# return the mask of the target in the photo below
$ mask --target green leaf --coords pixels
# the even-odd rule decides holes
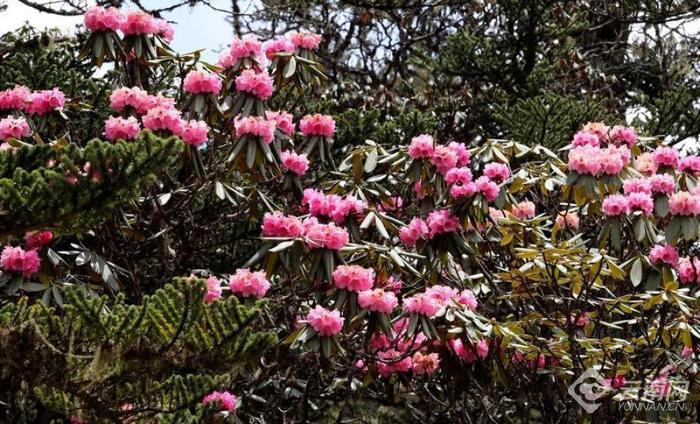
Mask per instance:
[[[633,286],[637,287],[641,283],[642,279],[642,261],[639,257],[633,264],[631,268],[630,274],[630,278]]]

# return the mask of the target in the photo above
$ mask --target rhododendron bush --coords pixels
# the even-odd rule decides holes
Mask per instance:
[[[700,157],[686,155],[619,122],[584,122],[560,152],[514,140],[444,140],[422,133],[396,146],[369,139],[356,146],[334,146],[334,117],[301,108],[294,98],[318,96],[326,76],[314,53],[324,36],[300,31],[277,39],[235,38],[216,64],[170,49],[174,33],[168,23],[138,11],[93,7],[84,15],[88,36],[79,57],[98,66],[112,65],[109,113],[94,141],[75,139],[67,113],[92,113],[90,99],[67,98],[60,88],[13,86],[0,91],[0,204],[2,308],[0,312],[0,389],[7,419],[36,416],[83,422],[294,422],[361,419],[364,408],[380,408],[399,421],[460,422],[655,420],[648,412],[618,407],[626,401],[649,402],[653,393],[684,406],[667,413],[675,420],[696,417],[697,374],[700,261],[695,243],[700,235]],[[590,368],[606,383],[596,388],[597,409],[589,411],[569,393],[569,385]],[[47,128],[63,128],[63,136],[55,140]]]

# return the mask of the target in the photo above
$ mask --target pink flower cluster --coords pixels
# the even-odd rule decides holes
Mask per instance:
[[[663,194],[668,195],[672,194],[675,190],[675,180],[672,175],[664,174],[656,174],[649,177],[650,187],[652,192],[658,194]]]
[[[628,213],[629,207],[627,198],[623,195],[619,194],[615,194],[606,197],[603,202],[603,211],[606,215],[611,216],[619,216]]]
[[[264,297],[270,287],[270,283],[268,280],[264,271],[259,271],[253,272],[248,269],[238,269],[235,274],[230,277],[229,282],[229,287],[232,293],[240,294],[243,297]]]
[[[367,209],[367,204],[363,201],[358,199],[354,196],[349,195],[344,197],[333,194],[327,195],[319,190],[309,188],[304,190],[301,205],[305,210],[308,210],[311,216],[320,217],[324,216],[330,218],[339,223],[344,221],[347,216],[361,214]]]
[[[29,136],[30,132],[30,128],[25,118],[22,117],[16,118],[9,116],[8,117],[0,120],[0,141],[8,141],[10,138],[19,139]]]
[[[580,223],[580,218],[575,212],[566,212],[558,213],[555,219],[556,224],[558,224],[561,229],[565,229],[578,230]]]
[[[395,309],[398,304],[397,296],[391,291],[387,291],[380,288],[372,290],[366,290],[358,293],[358,304],[363,308],[375,312],[389,314]]]
[[[568,163],[569,169],[581,174],[588,174],[593,176],[608,175],[619,175],[622,170],[630,161],[631,155],[629,149],[624,146],[617,147],[613,145],[603,148],[587,145],[575,147],[570,150],[568,157]]]
[[[26,251],[20,247],[14,247],[7,245],[4,248],[0,256],[0,263],[4,271],[12,271],[21,273],[23,277],[28,278],[37,273],[41,262],[37,250],[33,249]]]
[[[375,278],[374,270],[365,268],[355,265],[339,265],[332,274],[333,282],[336,288],[341,289],[345,289],[349,291],[359,292],[371,289]]]
[[[207,304],[219,299],[222,297],[222,288],[218,279],[214,276],[210,276],[206,281],[207,287],[207,292],[205,293],[204,302]]]
[[[677,250],[674,246],[670,245],[655,245],[651,250],[649,255],[650,261],[657,264],[664,263],[674,268],[678,266],[679,260],[679,255]]]
[[[475,344],[467,342],[466,347],[464,342],[460,339],[450,340],[450,347],[458,358],[463,361],[469,363],[473,363],[479,358],[483,360],[488,357],[489,349],[489,341],[485,339],[480,340]]]
[[[290,113],[283,111],[273,112],[275,111],[266,111],[265,114],[267,120],[274,121],[277,127],[280,131],[286,135],[290,136],[294,134],[295,130],[295,125],[293,121],[293,117]]]
[[[628,195],[632,193],[640,193],[651,194],[652,192],[650,179],[644,178],[634,178],[623,181],[623,190],[625,195]]]
[[[142,118],[143,126],[152,131],[166,130],[178,135],[183,128],[183,121],[181,117],[181,112],[174,108],[156,107],[147,111],[147,112]]]
[[[416,244],[417,241],[421,239],[428,239],[429,230],[426,222],[419,218],[413,218],[410,223],[406,226],[401,228],[399,232],[399,236],[406,246],[410,247]]]
[[[183,121],[180,130],[176,134],[182,138],[187,143],[196,147],[201,145],[208,140],[209,126],[203,121],[191,120],[189,121]]]
[[[233,122],[236,130],[236,136],[239,138],[246,136],[260,137],[261,140],[267,144],[269,144],[273,141],[276,124],[274,121],[270,121],[258,116],[247,116],[249,117],[238,118]]]
[[[217,95],[220,93],[222,86],[222,81],[218,74],[201,71],[191,70],[186,76],[183,83],[184,89],[187,92],[191,94],[198,94],[203,93]]]
[[[232,41],[228,56],[228,64],[227,68],[233,66],[241,59],[246,58],[255,58],[261,55],[262,45],[255,37],[249,36],[241,38],[234,38]]]
[[[466,166],[470,163],[470,153],[463,143],[452,142],[447,145],[437,145],[433,150],[431,157],[431,162],[441,174],[445,175],[449,170],[457,166],[461,167]]]
[[[303,222],[304,237],[309,248],[313,249],[318,248],[324,248],[332,250],[339,250],[349,242],[349,235],[346,230],[332,223],[326,224],[319,223],[315,217],[311,217]]]
[[[590,146],[595,147],[600,147],[600,140],[597,134],[585,131],[578,131],[574,136],[572,143],[572,147]]]
[[[315,114],[313,115],[307,115],[302,118],[299,125],[300,130],[304,136],[308,137],[319,136],[330,138],[335,134],[335,120],[330,116],[319,114]]]
[[[470,310],[476,309],[478,305],[476,298],[471,290],[466,289],[460,293],[456,289],[442,285],[436,285],[427,288],[424,292],[405,298],[403,302],[403,311],[410,313],[414,313],[426,316],[430,318],[434,316],[443,308],[449,306],[452,301],[465,305]]]
[[[653,199],[650,194],[642,192],[633,192],[628,195],[627,198],[629,212],[640,211],[646,216],[651,216],[654,208],[654,203]]]
[[[696,258],[691,259],[687,257],[684,257],[679,259],[676,269],[680,281],[685,284],[689,284],[693,283],[700,284],[700,259]]]
[[[426,220],[426,223],[429,231],[428,234],[429,238],[435,237],[436,235],[459,231],[461,227],[460,226],[459,219],[448,211],[443,209],[434,211],[429,214]]]
[[[34,92],[31,95],[29,104],[25,108],[26,112],[33,115],[46,115],[53,111],[62,110],[65,103],[65,95],[59,88],[52,88],[54,89]]]
[[[485,165],[484,170],[484,175],[488,177],[497,183],[500,183],[506,180],[510,177],[510,171],[507,165],[501,163],[493,162]]]
[[[222,392],[215,391],[203,397],[202,404],[207,405],[211,403],[218,403],[219,409],[227,411],[232,411],[236,409],[237,400],[236,396],[226,391]]]
[[[0,91],[0,110],[26,110],[31,102],[31,91],[25,86],[16,85],[14,88]]]
[[[336,310],[329,310],[318,305],[316,307],[310,310],[306,317],[306,321],[320,336],[327,337],[336,335],[341,331],[344,323],[344,318],[340,316],[340,311]]]
[[[673,169],[677,167],[679,163],[679,158],[678,151],[671,147],[658,147],[653,153],[652,159],[655,169],[659,169],[663,167],[669,168]]]
[[[121,139],[128,140],[136,138],[140,132],[140,125],[135,117],[124,118],[120,117],[109,117],[105,122],[104,134],[107,139],[112,141]]]
[[[161,19],[155,18],[147,13],[139,10],[132,10],[123,13],[120,29],[126,35],[159,35],[168,41],[172,41],[174,34],[174,30],[170,24]]]
[[[124,19],[119,9],[111,7],[106,8],[98,6],[94,6],[87,10],[84,16],[84,23],[86,28],[94,32],[103,31],[116,31],[120,29],[124,20]]]
[[[267,58],[270,59],[274,58],[275,55],[279,53],[292,53],[295,51],[296,47],[294,43],[288,39],[284,37],[279,37],[273,40],[266,42],[263,46],[263,50]]]
[[[298,154],[293,151],[281,151],[280,156],[283,166],[288,170],[299,176],[303,176],[307,172],[309,165],[309,160],[305,154]]]
[[[488,202],[492,202],[497,199],[500,192],[498,185],[494,182],[487,176],[481,176],[475,181],[475,185],[478,192],[481,193]]]
[[[279,211],[275,211],[274,213],[266,213],[263,219],[262,230],[263,236],[268,237],[278,237],[295,238],[301,236],[303,233],[303,227],[301,222],[296,216],[288,216]]]
[[[469,168],[465,167],[456,167],[449,170],[445,175],[445,182],[452,185],[450,189],[450,195],[455,198],[465,197],[469,197],[477,192],[477,186],[472,180],[472,174]]]
[[[151,109],[160,107],[166,109],[175,109],[175,100],[161,95],[150,95],[144,90],[138,87],[123,87],[114,90],[110,96],[110,107],[117,112],[121,112],[127,107],[132,107],[138,114],[145,114]]]
[[[512,215],[521,220],[529,219],[534,217],[536,213],[536,207],[534,203],[530,201],[524,201],[517,204],[513,205],[511,211]]]
[[[53,233],[48,230],[43,231],[39,231],[29,232],[25,233],[24,239],[25,243],[27,249],[40,249],[44,246],[50,243],[53,239]]]
[[[669,210],[672,215],[689,216],[695,216],[700,215],[700,196],[696,194],[683,191],[670,195],[669,202]]]
[[[435,373],[439,368],[440,360],[438,353],[434,353],[425,354],[421,352],[416,352],[412,358],[412,368],[414,375],[418,376],[423,375],[431,375]]]
[[[434,140],[432,136],[426,134],[422,134],[413,138],[408,148],[408,154],[414,159],[431,159],[434,149]]]
[[[700,156],[687,156],[680,160],[678,167],[679,171],[689,173],[696,174],[700,173]]]
[[[630,148],[637,143],[637,135],[635,129],[631,127],[618,126],[613,127],[609,132],[608,137],[610,142],[618,145],[623,144],[627,145]]]
[[[314,50],[320,43],[322,39],[322,36],[314,33],[306,32],[296,32],[288,35],[288,38],[295,47],[303,49]]]
[[[248,69],[241,72],[241,74],[235,78],[235,83],[236,89],[240,92],[244,92],[252,95],[262,100],[265,100],[271,96],[273,91],[273,79],[266,71],[258,72]]]

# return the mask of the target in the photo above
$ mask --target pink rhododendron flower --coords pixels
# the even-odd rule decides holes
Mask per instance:
[[[333,282],[337,288],[358,292],[369,290],[372,288],[375,276],[374,270],[365,268],[355,265],[339,265],[332,274]]]
[[[336,226],[332,223],[328,224],[320,224],[317,219],[312,217],[304,221],[303,225],[304,231],[304,236],[307,244],[311,249],[320,248],[325,248],[333,250],[339,250],[349,242],[349,233],[344,229]]]
[[[691,216],[695,216],[700,214],[700,196],[682,191],[669,196],[669,210],[672,215]]]
[[[653,154],[649,152],[640,154],[636,157],[635,166],[634,164],[636,170],[643,174],[648,175],[652,174],[656,172],[656,167],[653,161]]]
[[[654,166],[658,169],[662,167],[677,168],[679,161],[679,157],[678,153],[674,148],[670,147],[658,147],[653,153],[653,160]]]
[[[629,195],[629,194],[638,192],[641,193],[651,194],[652,192],[650,179],[644,178],[635,178],[633,179],[625,180],[623,183],[623,188],[624,194]]]
[[[484,171],[484,175],[488,177],[496,183],[500,183],[506,180],[510,177],[510,171],[507,165],[496,162],[485,164]]]
[[[476,350],[477,354],[479,358],[484,359],[488,358],[489,348],[489,341],[485,339],[483,339],[478,342],[477,341]]]
[[[461,339],[455,339],[449,341],[449,346],[458,358],[463,361],[469,363],[473,363],[479,358],[484,359],[488,357],[489,349],[489,344],[488,340],[484,339],[481,340],[475,344],[467,343],[466,346]]]
[[[652,214],[654,207],[654,203],[652,198],[650,194],[642,192],[634,192],[627,195],[628,206],[629,212],[639,211],[643,212],[644,215],[649,216]]]
[[[273,79],[266,71],[258,72],[248,69],[241,72],[241,74],[235,78],[235,83],[236,89],[240,92],[244,92],[252,95],[260,99],[265,100],[271,96],[273,91]]]
[[[328,138],[332,137],[335,132],[335,120],[330,116],[318,114],[304,116],[301,120],[299,126],[300,130],[304,136],[308,137],[317,136],[323,136]]]
[[[558,224],[560,228],[565,229],[578,230],[580,223],[580,218],[576,213],[572,212],[562,212],[556,216],[555,220],[556,224]]]
[[[236,60],[231,56],[230,52],[225,52],[220,55],[218,60],[217,65],[222,68],[227,69],[234,67],[236,64]]]
[[[629,213],[628,212],[628,199],[623,195],[619,194],[615,194],[606,197],[603,202],[603,211],[606,215],[611,216],[617,216]]]
[[[694,174],[700,173],[700,156],[687,156],[680,160],[678,168],[681,172],[693,173]]]
[[[239,60],[245,58],[254,58],[260,56],[262,49],[262,45],[255,37],[247,36],[241,39],[235,38],[232,40],[229,54],[232,64],[235,64]]]
[[[208,139],[209,128],[205,121],[192,120],[188,121],[183,121],[181,127],[177,133],[177,135],[181,138],[188,144],[196,147],[206,142]]]
[[[463,289],[460,293],[456,300],[459,303],[465,306],[470,310],[474,310],[478,307],[478,302],[475,295],[473,291],[469,289]]]
[[[686,284],[694,283],[698,282],[700,275],[700,260],[696,258],[691,259],[687,257],[679,258],[676,269],[680,282]]]
[[[420,314],[430,318],[437,314],[443,306],[437,300],[426,295],[426,293],[420,293],[418,294],[404,298],[402,307],[404,312]]]
[[[424,354],[420,352],[416,352],[413,356],[412,361],[412,368],[415,375],[429,375],[434,374],[438,370],[440,361],[439,355],[436,353]]]
[[[403,352],[392,349],[386,349],[388,350],[376,353],[380,360],[377,364],[377,370],[381,377],[387,377],[394,373],[404,373],[410,371],[412,367],[412,359],[410,356],[406,356]]]
[[[84,16],[84,23],[86,28],[94,32],[101,31],[108,31],[106,30],[115,31],[121,28],[123,17],[119,9],[112,7],[105,8],[98,6],[94,6],[89,8],[88,8]]]
[[[625,147],[610,146],[604,149],[588,145],[584,145],[570,150],[568,156],[568,161],[569,169],[580,174],[589,174],[594,176],[598,176],[602,174],[609,175],[618,175],[630,160],[630,151]]]
[[[383,289],[375,289],[371,290],[362,291],[358,293],[358,302],[361,307],[370,311],[389,314],[395,309],[398,304],[397,296],[391,291],[386,291]]]
[[[46,230],[44,231],[26,232],[24,238],[25,244],[27,249],[39,249],[48,244],[52,241],[53,237],[52,231]]]
[[[31,93],[31,101],[26,109],[29,114],[36,115],[45,115],[56,110],[62,110],[65,103],[65,95],[59,88],[53,88],[55,89],[35,92]]]
[[[458,218],[453,215],[447,210],[438,210],[430,213],[426,219],[426,223],[429,230],[429,238],[433,238],[437,235],[447,233],[460,231],[460,226]]]
[[[462,143],[455,142],[453,141],[448,144],[448,148],[457,158],[457,164],[455,165],[462,167],[467,166],[470,162],[470,155],[469,151],[466,146]]]
[[[601,141],[605,141],[608,139],[608,135],[609,127],[603,123],[597,122],[589,122],[583,126],[582,131],[587,132],[593,133],[597,135]]]
[[[344,198],[338,195],[333,194],[327,195],[318,190],[312,189],[304,189],[301,205],[313,216],[324,216],[332,218],[336,222],[343,222],[347,216],[353,214],[360,214],[364,212],[367,207],[366,203],[352,196],[347,196]]]
[[[588,146],[599,147],[600,143],[600,139],[598,135],[594,133],[583,131],[578,131],[574,136],[572,143],[572,147]]]
[[[13,88],[0,91],[0,110],[26,110],[31,102],[31,92],[26,86],[17,85]]]
[[[120,112],[124,110],[128,106],[132,107],[140,113],[146,113],[150,108],[148,104],[148,93],[144,90],[138,87],[120,87],[122,88],[115,89],[110,96],[110,107],[114,110]]]
[[[186,76],[183,83],[184,89],[188,93],[193,94],[206,93],[216,95],[220,93],[222,86],[222,81],[217,74],[203,71],[191,70]]]
[[[278,210],[273,213],[266,213],[263,219],[262,230],[263,236],[268,237],[282,237],[295,238],[301,236],[303,232],[302,222],[296,216],[287,216]]]
[[[289,136],[293,135],[295,131],[295,125],[293,121],[293,117],[290,113],[282,111],[275,112],[273,111],[266,111],[265,114],[267,120],[272,121],[276,123],[278,129],[283,133]]]
[[[458,168],[451,168],[445,175],[445,181],[450,184],[452,184],[450,191],[451,196],[455,198],[466,197],[470,197],[477,191],[477,187],[475,183],[471,182],[472,176],[471,171],[466,167],[462,167]]]
[[[212,403],[217,403],[221,409],[229,412],[235,410],[236,408],[237,399],[236,396],[226,391],[222,392],[215,391],[203,397],[202,404],[205,405]]]
[[[512,206],[511,214],[517,218],[522,220],[532,218],[536,215],[536,207],[534,203],[530,201],[524,201],[519,203]]]
[[[652,192],[658,194],[664,194],[668,195],[672,194],[675,190],[675,180],[672,175],[664,174],[654,174],[649,179],[650,187]]]
[[[431,158],[433,153],[434,147],[434,141],[432,136],[425,134],[423,134],[412,138],[411,142],[408,148],[408,154],[414,159],[427,159]]]
[[[420,239],[424,239],[428,237],[429,231],[428,227],[425,221],[419,218],[415,218],[411,220],[408,226],[401,228],[399,232],[399,236],[406,246],[413,246]]]
[[[294,43],[288,39],[284,37],[278,37],[277,39],[264,43],[263,48],[265,54],[268,59],[274,58],[277,53],[292,53],[295,51],[296,47]]]
[[[124,16],[120,28],[125,35],[146,35],[155,34],[158,30],[158,26],[155,18],[149,14],[140,10],[132,10],[124,13]]]
[[[174,27],[170,23],[163,19],[156,19],[155,21],[156,27],[155,34],[161,37],[169,43],[174,39],[175,31]]]
[[[109,117],[105,122],[105,126],[104,133],[106,138],[113,141],[121,139],[126,140],[130,140],[137,137],[141,130],[139,122],[133,117],[126,118],[118,117]]]
[[[478,177],[475,183],[476,187],[479,192],[485,197],[488,202],[492,202],[497,199],[500,192],[498,185],[486,176]]]
[[[206,281],[207,287],[207,292],[205,293],[204,302],[207,304],[211,303],[212,301],[220,299],[222,296],[222,290],[219,279],[214,276],[210,276]]]
[[[655,245],[651,250],[649,255],[650,261],[657,264],[664,263],[674,268],[678,266],[679,260],[679,255],[677,250],[674,246],[670,245]]]
[[[261,117],[255,116],[248,116],[250,117],[237,118],[234,122],[237,137],[241,138],[245,136],[253,136],[260,137],[266,144],[270,144],[274,138],[274,133],[276,126],[275,121],[269,121]]]
[[[635,129],[631,127],[618,126],[614,126],[609,133],[609,142],[616,144],[625,144],[630,148],[637,143],[637,135]]]
[[[7,245],[9,246],[5,246],[0,256],[0,263],[4,271],[12,271],[21,273],[23,277],[28,278],[37,273],[40,266],[40,259],[36,250],[32,249],[26,251],[20,247],[14,247]]]
[[[309,160],[305,154],[298,154],[293,151],[281,151],[280,156],[283,166],[288,170],[294,173],[299,176],[303,176],[307,172],[309,165]]]
[[[457,166],[458,160],[457,156],[454,153],[449,147],[442,145],[438,145],[434,147],[432,156],[431,157],[431,163],[436,166],[438,172],[444,175],[451,169]]]
[[[303,49],[314,50],[320,43],[322,39],[322,36],[318,34],[307,32],[296,32],[288,35],[288,38],[295,47]]]
[[[253,272],[246,268],[247,269],[238,269],[235,274],[230,277],[229,282],[229,287],[232,293],[240,294],[243,297],[264,297],[270,287],[270,283],[268,280],[264,271],[259,271]]]
[[[9,116],[8,117],[0,120],[0,141],[8,141],[10,138],[19,139],[29,136],[30,132],[30,128],[25,118],[22,117],[16,118]]]
[[[340,311],[336,310],[328,310],[319,305],[318,304],[315,308],[311,309],[306,318],[306,322],[321,336],[327,337],[336,335],[341,331],[344,323],[344,318],[340,316]]]
[[[183,126],[183,122],[181,118],[181,112],[175,109],[169,109],[161,107],[158,107],[151,109],[142,117],[143,126],[152,131],[167,130],[175,134],[179,134],[182,130]]]

